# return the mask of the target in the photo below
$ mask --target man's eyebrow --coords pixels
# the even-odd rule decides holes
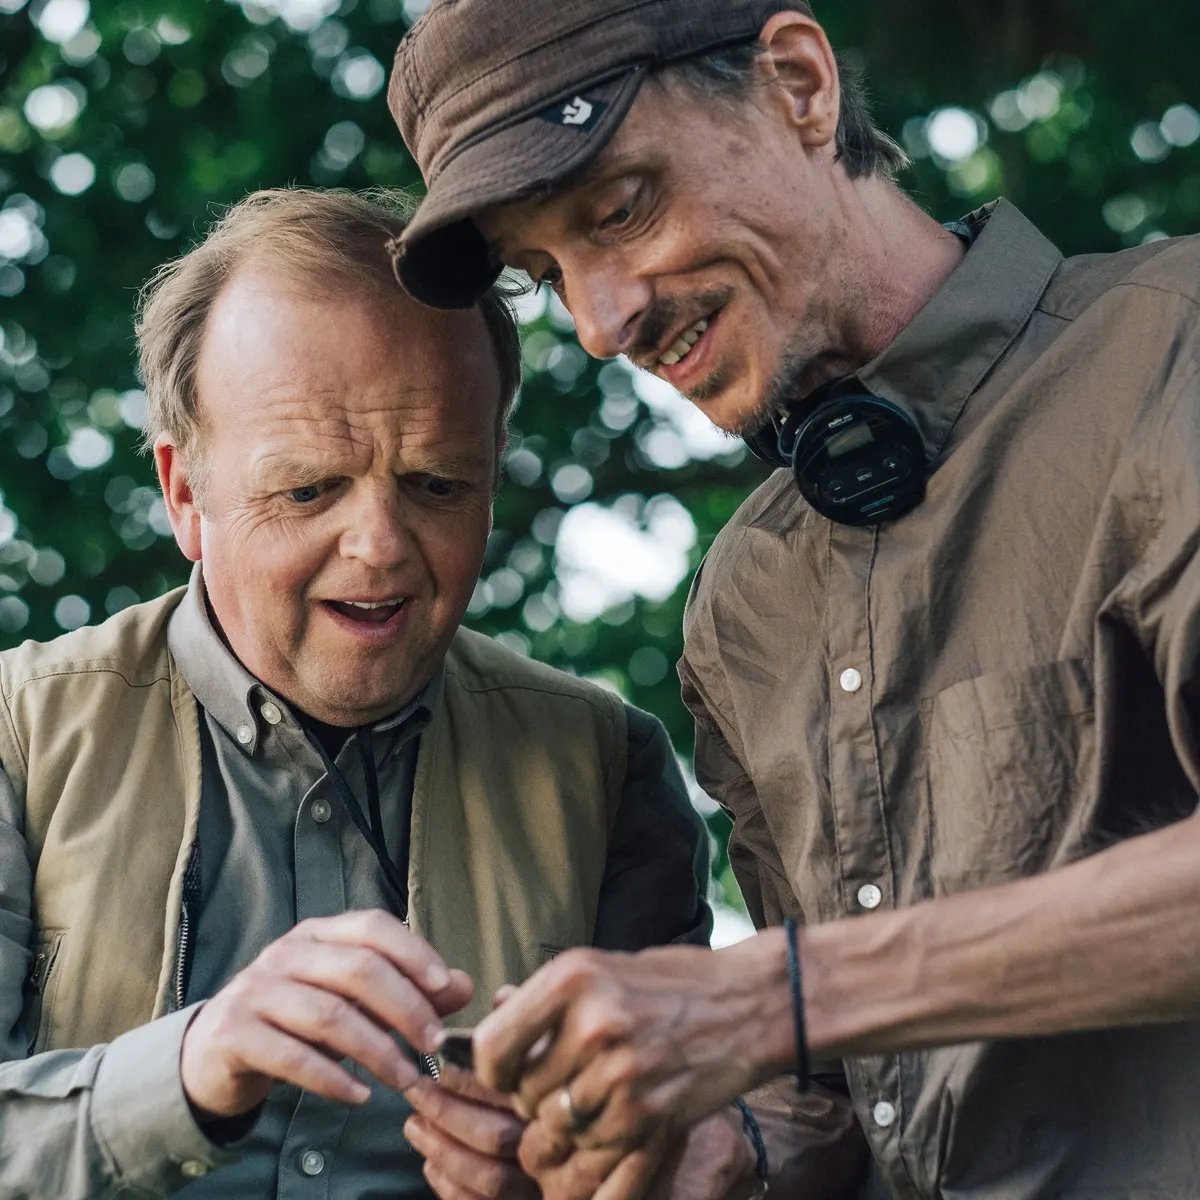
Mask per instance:
[[[493,464],[493,455],[486,453],[441,453],[431,451],[426,453],[415,452],[412,459],[404,468],[405,473],[462,473],[469,474],[475,471],[491,471]]]
[[[285,484],[289,487],[296,487],[319,483],[339,473],[339,464],[330,460],[316,461],[275,454],[271,454],[254,465],[251,477],[259,487],[270,488]]]

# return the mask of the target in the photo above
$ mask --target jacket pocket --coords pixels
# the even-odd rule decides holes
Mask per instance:
[[[1091,783],[1095,747],[1093,686],[1086,662],[1073,659],[1047,663],[1015,672],[992,673],[960,682],[935,695],[927,706],[930,871],[934,894],[945,894],[1034,874],[1082,852],[1077,818]]]
[[[46,1047],[49,1037],[58,977],[56,970],[66,929],[47,928],[38,931],[33,944],[33,954],[25,985],[25,1002],[23,1007],[22,1024],[30,1054],[41,1053]]]

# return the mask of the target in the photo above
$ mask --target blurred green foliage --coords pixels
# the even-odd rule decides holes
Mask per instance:
[[[195,239],[220,206],[256,187],[298,182],[345,186],[415,185],[418,178],[388,115],[382,92],[395,43],[421,4],[410,0],[0,0],[0,645],[52,635],[162,591],[186,577],[146,460],[136,450],[144,402],[133,371],[130,317],[135,291],[155,267]],[[911,1],[904,5],[848,0],[819,8],[834,43],[866,69],[879,120],[915,157],[905,184],[933,214],[948,220],[1003,192],[1068,252],[1114,248],[1200,228],[1200,4],[1148,6],[1128,0]],[[561,308],[527,302],[526,382],[509,453],[509,475],[469,622],[557,665],[605,679],[665,720],[684,754],[692,739],[674,674],[687,578],[716,532],[764,472],[735,442],[718,439],[679,401],[579,352]]]

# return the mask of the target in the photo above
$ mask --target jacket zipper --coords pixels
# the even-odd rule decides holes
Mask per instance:
[[[181,905],[181,911],[174,979],[174,998],[176,1011],[184,1007],[184,980],[189,942],[189,916],[187,904],[185,900]]]
[[[45,984],[48,964],[50,957],[49,951],[42,951],[36,955],[30,968],[29,979],[33,988],[40,992]]]
[[[425,1053],[418,1053],[418,1059],[421,1071],[436,1080],[440,1079],[440,1067],[436,1055]],[[410,928],[407,915],[401,919],[405,928]]]

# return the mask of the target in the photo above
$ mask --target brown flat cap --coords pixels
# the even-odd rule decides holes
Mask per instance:
[[[484,207],[513,201],[545,189],[582,169],[602,150],[621,123],[648,72],[658,66],[755,38],[770,14],[787,10],[810,11],[804,0],[435,0],[398,46],[389,89],[389,107],[428,184],[428,194],[394,251],[397,275],[411,295],[436,308],[468,307],[496,280],[501,268],[470,217]]]

